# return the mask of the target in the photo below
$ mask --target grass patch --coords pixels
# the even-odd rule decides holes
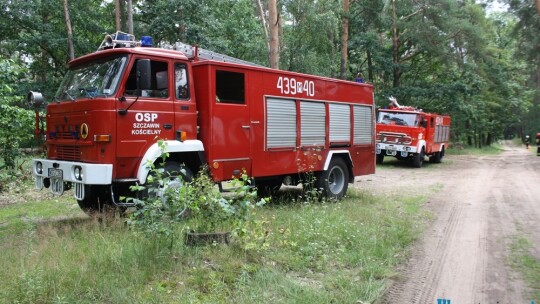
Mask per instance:
[[[44,200],[39,202],[35,201],[23,202],[0,206],[0,239],[11,236],[20,234],[27,230],[35,229],[39,223],[46,220],[85,216],[77,204],[70,196],[66,197],[56,198]]]
[[[532,255],[530,252],[532,245],[529,240],[522,236],[517,236],[512,239],[510,247],[510,255],[509,257],[511,266],[515,269],[520,272],[531,291],[530,295],[532,299],[540,300],[540,260]]]
[[[485,146],[481,148],[469,147],[468,146],[464,147],[458,148],[451,146],[446,152],[450,155],[478,155],[476,156],[483,155],[497,155],[503,152],[504,151],[501,145],[497,143],[492,144],[494,145],[489,146]]]
[[[6,303],[199,303],[371,303],[379,299],[387,287],[390,278],[396,275],[394,267],[405,259],[409,245],[416,239],[423,228],[428,215],[420,208],[426,199],[422,196],[408,197],[377,196],[351,188],[348,197],[339,202],[306,204],[302,202],[270,204],[256,214],[266,232],[266,245],[247,250],[238,243],[197,247],[185,247],[181,236],[171,249],[159,238],[149,238],[129,230],[121,219],[92,219],[83,214],[69,194],[39,202],[34,199],[36,191],[28,191],[20,194],[31,198],[27,202],[0,206],[0,235],[2,254],[0,261],[0,281],[9,283],[0,284],[0,299]]]

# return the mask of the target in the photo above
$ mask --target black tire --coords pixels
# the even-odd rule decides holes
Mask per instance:
[[[79,207],[87,214],[91,216],[101,213],[105,212],[107,210],[113,210],[111,201],[110,186],[106,185],[103,186],[99,185],[85,185],[85,198],[82,200],[77,200]]]
[[[349,173],[348,168],[345,162],[342,158],[338,157],[334,157],[331,161],[327,170],[320,172],[317,177],[316,186],[317,188],[322,190],[323,195],[330,199],[338,200],[342,198],[346,193],[348,188],[349,178]]]
[[[167,197],[163,195],[168,191],[167,189],[173,188],[173,192],[175,192],[174,189],[179,189],[187,182],[191,182],[193,178],[193,174],[191,170],[187,167],[175,161],[167,161],[163,166],[163,172],[161,176],[163,180],[163,186],[160,186],[157,180],[150,184],[146,187],[155,188],[150,190],[147,196],[153,197],[160,196],[164,207],[168,208]]]
[[[382,164],[384,159],[384,149],[383,151],[382,149],[380,154],[376,154],[376,163],[378,164]]]
[[[420,153],[416,153],[413,158],[412,163],[413,167],[417,168],[421,168],[423,164],[425,156],[425,151],[422,147],[422,149]]]
[[[441,148],[443,149],[439,152],[434,153],[430,158],[429,157],[431,163],[441,163],[445,152],[444,147]]]

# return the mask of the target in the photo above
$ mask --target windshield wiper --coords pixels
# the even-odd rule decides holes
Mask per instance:
[[[75,98],[68,93],[68,90],[65,90],[63,93],[72,101],[76,100],[75,99]]]

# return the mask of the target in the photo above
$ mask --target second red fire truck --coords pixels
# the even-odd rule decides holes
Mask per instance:
[[[389,98],[391,102],[389,108],[379,110],[376,128],[376,159],[377,163],[382,163],[385,156],[391,156],[401,160],[409,160],[414,167],[419,168],[423,165],[425,157],[429,157],[430,162],[441,163],[449,144],[451,118],[449,116],[423,112],[422,110],[416,108],[405,106],[401,106],[394,97]]]
[[[84,210],[101,210],[104,205],[125,206],[118,196],[131,196],[128,186],[147,183],[150,163],[159,164],[162,149],[155,139],[162,139],[169,156],[164,166],[165,171],[178,170],[181,178],[189,179],[204,166],[208,167],[212,178],[218,184],[244,172],[254,178],[257,187],[275,190],[283,183],[297,184],[301,173],[313,172],[320,188],[327,197],[339,199],[346,193],[348,185],[356,176],[375,173],[375,158],[373,85],[363,84],[266,68],[198,48],[180,44],[174,49],[152,48],[149,36],[137,42],[131,35],[117,33],[106,38],[98,51],[69,62],[69,69],[52,102],[47,105],[46,122],[47,158],[32,160],[37,189],[48,188],[57,196],[72,187],[74,196]],[[39,100],[40,94],[29,93],[29,98]]]

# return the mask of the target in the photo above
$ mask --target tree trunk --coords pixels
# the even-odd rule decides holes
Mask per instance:
[[[468,146],[473,146],[473,140],[470,129],[471,127],[471,121],[468,119],[467,118],[466,124],[467,136],[467,142]]]
[[[128,30],[128,26],[127,7],[127,0],[120,0],[120,10],[119,8],[120,13],[121,27],[126,30],[127,28]]]
[[[115,0],[115,15],[116,27],[116,31],[121,31],[121,13],[120,4],[120,0]]]
[[[493,141],[492,133],[490,132],[488,132],[486,142],[485,144],[488,146],[491,146]]]
[[[277,9],[277,0],[269,0],[268,3],[269,19],[270,45],[269,60],[270,68],[279,69],[279,22],[280,24],[279,15]]]
[[[47,40],[44,38],[42,38],[42,42],[40,46],[41,52],[41,71],[40,79],[42,83],[42,86],[44,86],[46,82],[47,78],[46,76],[47,68],[47,52],[46,48],[48,47],[47,44]],[[43,24],[48,24],[48,17],[47,12],[44,12],[42,16],[42,20]],[[41,33],[41,37],[44,37],[43,33]]]
[[[349,12],[350,0],[343,0],[343,9],[342,24],[341,47],[341,54],[340,77],[342,79],[346,79],[346,71],[348,56],[348,42],[349,20]]]
[[[67,32],[68,52],[68,61],[70,61],[74,59],[74,53],[73,36],[72,29],[69,12],[68,0],[63,0],[63,2],[65,18]]]
[[[396,0],[392,0],[392,24],[393,58],[393,87],[400,87],[400,81],[401,71],[399,65],[400,64],[399,59],[399,34],[397,26]]]
[[[538,15],[540,16],[540,0],[535,0],[535,3]]]
[[[265,43],[268,54],[269,57],[270,55],[270,47],[269,38],[268,27],[265,14],[261,0],[254,0],[257,7],[258,14],[261,21],[261,24],[263,28],[264,38]]]
[[[373,73],[373,67],[372,56],[371,51],[367,50],[366,52],[368,69],[368,81],[372,83],[373,83],[374,76]]]
[[[132,0],[127,0],[127,15],[128,29],[128,33],[132,35],[133,35],[133,13]]]

